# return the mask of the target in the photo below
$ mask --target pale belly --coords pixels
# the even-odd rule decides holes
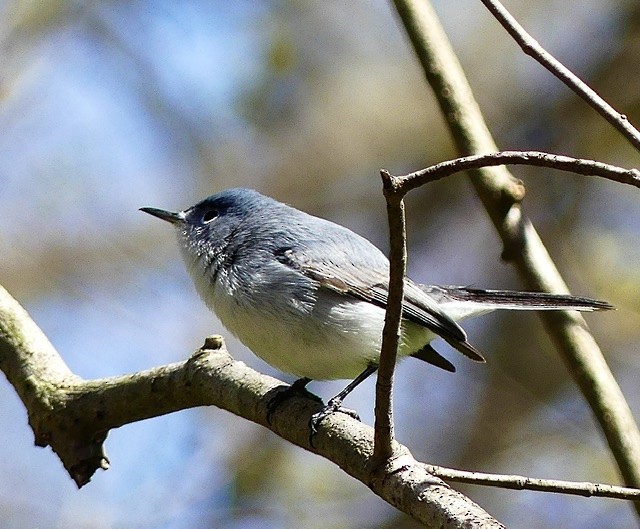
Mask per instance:
[[[213,310],[224,326],[255,354],[273,367],[285,373],[320,380],[354,378],[371,365],[378,363],[385,315],[385,310],[373,304],[318,287],[317,283],[303,277],[298,273],[276,263],[265,270],[252,269],[250,275],[240,279],[234,271],[222,270],[214,277],[200,259],[192,260],[186,252],[185,258],[197,290],[209,308]],[[436,336],[422,326],[405,321],[398,352],[399,358],[413,354]]]
[[[323,292],[322,300],[315,303],[311,309],[271,311],[259,310],[241,306],[231,297],[225,296],[213,300],[213,309],[225,327],[258,356],[266,362],[284,373],[321,380],[354,378],[370,365],[378,363],[385,313],[383,309],[366,302],[355,300],[347,300],[336,294]],[[428,330],[410,322],[405,322],[398,357],[406,356],[418,350],[435,336]]]

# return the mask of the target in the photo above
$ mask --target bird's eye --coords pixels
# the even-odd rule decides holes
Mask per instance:
[[[218,217],[219,212],[215,209],[209,209],[203,214],[202,221],[204,223],[208,223]]]

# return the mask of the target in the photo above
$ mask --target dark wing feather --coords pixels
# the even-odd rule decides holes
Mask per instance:
[[[427,344],[421,349],[410,356],[424,361],[449,372],[455,372],[456,370],[455,366],[449,361],[437,352],[431,345]]]

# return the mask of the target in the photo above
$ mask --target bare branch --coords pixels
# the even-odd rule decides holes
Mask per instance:
[[[584,319],[577,314],[559,313],[545,313],[540,316],[557,349],[589,404],[604,433],[626,483],[640,487],[640,432],[627,403]],[[408,0],[394,0],[394,4],[437,98],[461,155],[475,155],[498,151],[485,123],[465,76],[437,17],[428,1]],[[568,292],[568,288],[531,223],[523,214],[518,203],[524,195],[524,187],[503,167],[486,167],[469,172],[471,180],[504,244],[503,256],[514,263],[528,288],[551,292]]]
[[[549,53],[527,32],[498,0],[481,0],[482,2],[518,44],[522,49],[524,53],[532,57],[566,85],[593,108],[622,134],[636,149],[640,149],[640,132],[630,123],[625,115],[618,112],[585,83]]]
[[[414,459],[406,447],[393,441],[391,455],[383,467],[373,460],[374,430],[344,414],[336,413],[323,420],[311,447],[308,426],[311,415],[322,407],[318,400],[302,396],[287,399],[271,416],[271,424],[267,422],[269,402],[284,384],[278,380],[256,372],[241,362],[234,361],[225,349],[221,337],[211,337],[188,360],[129,375],[86,381],[72,374],[44,335],[18,303],[0,286],[0,366],[27,408],[38,446],[51,446],[79,487],[86,484],[98,468],[106,469],[109,463],[102,447],[109,430],[136,421],[196,406],[214,405],[266,427],[288,441],[330,460],[391,504],[430,527],[455,528],[499,528],[503,526],[473,502],[426,472],[425,467]]]
[[[517,490],[527,490],[575,495],[587,497],[603,497],[630,500],[640,500],[640,489],[629,488],[605,484],[586,482],[575,482],[560,480],[541,479],[515,475],[503,475],[465,471],[426,464],[426,468],[429,473],[446,480],[450,481],[489,486]]]
[[[387,206],[390,238],[390,266],[389,289],[376,387],[375,414],[375,434],[374,459],[381,463],[392,456],[393,426],[392,391],[393,378],[396,362],[397,350],[401,331],[402,305],[406,267],[406,231],[403,195],[396,186],[395,177],[383,170],[381,174]]]
[[[484,155],[475,155],[446,161],[412,173],[404,176],[397,176],[397,184],[405,192],[425,184],[463,171],[485,167],[504,165],[524,165],[545,167],[587,176],[597,176],[617,182],[631,185],[640,188],[640,169],[627,169],[591,160],[573,158],[566,156],[535,151],[503,151]]]

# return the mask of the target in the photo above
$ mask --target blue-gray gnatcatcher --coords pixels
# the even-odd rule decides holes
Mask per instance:
[[[279,370],[302,378],[294,385],[300,390],[312,379],[355,379],[346,389],[331,400],[319,419],[338,408],[346,394],[377,369],[386,304],[389,262],[382,252],[367,240],[342,226],[310,215],[248,189],[231,189],[212,196],[185,210],[177,213],[153,208],[140,209],[175,225],[183,257],[199,294],[225,327],[258,356]],[[455,367],[428,344],[438,336],[465,355],[476,361],[484,361],[483,356],[467,340],[466,334],[456,321],[500,309],[525,310],[570,310],[589,311],[613,308],[608,303],[581,297],[541,293],[483,290],[460,287],[423,286],[406,279],[402,327],[398,357],[413,356],[449,371],[455,371]]]

